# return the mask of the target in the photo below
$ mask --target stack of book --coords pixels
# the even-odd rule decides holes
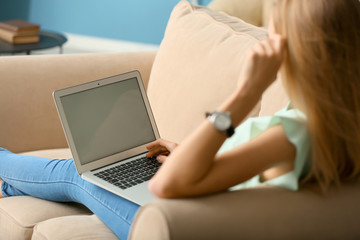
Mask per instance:
[[[0,22],[0,39],[1,39],[13,44],[21,44],[34,43],[39,42],[39,34],[40,26],[36,24],[21,20],[8,20],[10,21],[6,21]]]

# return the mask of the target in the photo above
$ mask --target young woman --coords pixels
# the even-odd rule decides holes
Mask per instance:
[[[358,180],[360,173],[360,60],[360,0],[278,0],[274,7],[272,21],[269,28],[269,39],[256,45],[249,53],[240,75],[239,85],[235,92],[190,135],[180,146],[162,139],[150,144],[148,157],[155,156],[164,164],[151,181],[149,187],[155,195],[165,198],[187,197],[214,193],[224,191],[234,186],[239,188],[254,186],[265,183],[297,190],[299,181],[315,180],[324,192],[332,183],[337,185],[346,180]],[[0,148],[0,177],[3,181],[0,192],[6,197],[10,196],[29,195],[55,201],[74,201],[84,204],[91,210],[121,239],[126,239],[133,217],[137,210],[138,206],[81,179],[77,174],[72,160],[53,160],[42,158],[17,155]],[[291,100],[291,104],[273,116],[251,119],[240,125],[239,124],[253,107],[267,87],[274,81],[279,70],[282,76],[283,83]],[[238,126],[235,133],[232,137],[228,138],[233,132],[232,126]]]

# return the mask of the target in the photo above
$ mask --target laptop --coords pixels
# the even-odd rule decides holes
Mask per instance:
[[[159,134],[139,71],[130,72],[55,91],[53,96],[69,147],[72,153],[77,171],[82,178],[98,186],[140,205],[147,203],[155,198],[148,189],[148,182],[159,168],[161,164],[154,159],[145,158],[147,144],[159,138]]]

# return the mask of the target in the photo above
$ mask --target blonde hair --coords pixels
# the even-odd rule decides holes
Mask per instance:
[[[360,4],[359,0],[279,0],[274,4],[273,13],[273,20],[275,31],[287,38],[286,55],[281,71],[284,85],[294,106],[299,108],[307,115],[309,132],[311,136],[312,156],[312,167],[305,181],[316,180],[324,192],[332,183],[337,185],[346,180],[359,179],[360,173]]]

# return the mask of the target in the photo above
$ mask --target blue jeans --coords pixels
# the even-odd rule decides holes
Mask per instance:
[[[112,193],[82,179],[77,173],[72,159],[63,160],[57,159],[50,159],[38,157],[18,155],[0,147],[0,177],[3,181],[1,188],[2,195],[5,197],[14,196],[23,196],[28,195],[43,199],[60,202],[77,202],[86,206],[95,214],[121,239],[127,239],[131,224],[138,209],[139,205],[122,198]]]

